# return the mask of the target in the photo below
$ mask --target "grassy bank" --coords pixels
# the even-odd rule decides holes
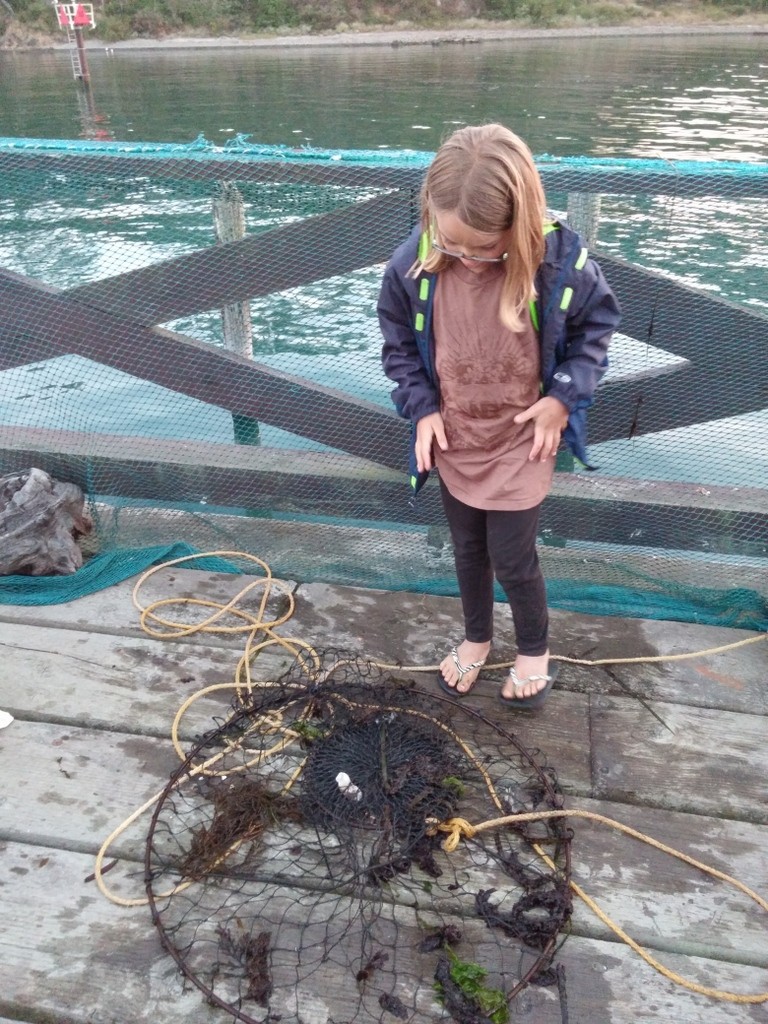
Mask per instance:
[[[275,33],[355,32],[375,29],[437,29],[460,26],[559,28],[713,23],[738,20],[768,21],[768,0],[568,0],[93,0],[99,38],[109,43],[134,38],[161,39],[171,36],[242,37]],[[0,0],[0,46],[35,45],[57,37],[55,15],[49,0]]]

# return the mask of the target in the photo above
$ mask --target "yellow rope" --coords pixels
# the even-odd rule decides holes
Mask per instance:
[[[542,812],[534,812],[515,814],[473,825],[461,818],[454,818],[433,824],[432,834],[439,831],[449,833],[442,844],[446,852],[454,852],[462,838],[469,838],[488,829],[515,825],[520,823],[559,818],[581,818],[607,825],[657,849],[735,887],[755,902],[764,910],[768,911],[768,902],[742,882],[724,873],[656,840],[651,837],[628,826],[595,812],[565,809]],[[585,893],[577,883],[570,881],[570,887],[605,925],[636,952],[650,965],[668,979],[696,993],[720,1000],[743,1004],[754,1004],[768,1001],[768,991],[751,995],[744,995],[701,985],[682,976],[663,965],[627,934]],[[555,867],[550,857],[543,855],[550,867]]]
[[[284,638],[273,631],[292,617],[296,603],[287,584],[274,578],[266,562],[243,551],[214,551],[180,557],[147,570],[136,583],[132,595],[144,632],[157,639],[174,639],[207,632],[228,634],[247,633],[245,649],[237,664],[234,682],[213,685],[196,692],[181,705],[172,722],[171,737],[176,753],[183,761],[187,758],[179,740],[179,726],[184,715],[195,701],[215,691],[234,689],[242,703],[244,692],[270,683],[251,679],[250,664],[260,651],[275,644],[282,647],[294,657],[301,660],[310,678],[318,676],[322,662],[314,648],[303,640]],[[163,598],[144,607],[137,596],[148,579],[157,572],[186,562],[213,557],[228,557],[254,561],[265,573],[264,577],[253,580],[226,604],[193,598]],[[566,809],[509,815],[474,825],[461,818],[430,822],[431,833],[447,832],[443,845],[447,853],[455,851],[462,838],[469,838],[487,829],[555,818],[581,818],[608,825],[737,888],[766,911],[768,903],[744,883],[611,818],[592,812]],[[577,883],[569,881],[571,888],[608,928],[666,978],[690,990],[715,999],[746,1004],[768,1002],[768,991],[748,996],[704,986],[687,979],[661,964],[611,919]],[[210,768],[240,746],[245,737],[258,730],[266,735],[282,733],[282,739],[250,760],[227,770],[227,774],[243,771],[286,749],[300,734],[282,724],[282,714],[273,711],[256,718],[241,737],[179,779],[178,784],[204,773],[216,775]],[[588,666],[647,663],[689,659],[717,654],[767,639],[764,634],[728,644],[685,654],[587,660],[553,655],[553,660]],[[150,798],[109,835],[98,852],[94,874],[99,889],[109,900],[126,907],[146,905],[147,899],[126,899],[113,893],[103,881],[103,860],[112,843],[163,796],[165,789]],[[382,710],[391,710],[425,718],[447,733],[479,769],[495,806],[504,810],[488,772],[466,743],[452,729],[423,712],[393,706]],[[196,624],[175,621],[158,614],[157,609],[175,605],[193,605],[213,610],[211,614]],[[276,619],[265,621],[264,615],[274,585],[287,597],[287,611]],[[236,607],[247,595],[261,587],[263,591],[256,615]],[[440,666],[409,666],[371,662],[382,670],[420,672],[436,672]],[[532,847],[553,871],[558,868],[540,844],[532,842]],[[246,840],[240,839],[216,859],[218,865]],[[159,898],[169,897],[193,884],[187,879]],[[305,761],[300,763],[284,788],[289,789],[300,776]],[[243,620],[242,624],[227,626],[220,622],[228,614]],[[346,662],[340,661],[325,672],[325,679]],[[489,669],[508,668],[511,661],[485,666]],[[367,706],[344,698],[349,706]],[[260,632],[266,637],[257,644],[254,640]]]
[[[768,632],[723,645],[686,653],[628,658],[608,658],[591,660],[574,658],[562,655],[550,655],[550,660],[571,664],[592,667],[597,667],[602,665],[656,663],[696,659],[729,651],[751,644],[768,640]],[[424,666],[379,663],[373,662],[379,668],[390,671],[431,672],[439,670],[439,664]],[[483,666],[485,670],[495,670],[508,668],[515,663],[509,660],[508,662],[488,663]]]
[[[267,681],[253,681],[250,670],[251,661],[262,650],[271,645],[280,645],[295,658],[306,657],[316,672],[321,666],[320,658],[311,646],[302,640],[285,638],[274,633],[274,629],[288,620],[295,610],[295,601],[287,584],[273,578],[270,567],[260,559],[247,553],[232,551],[217,551],[180,557],[151,568],[142,574],[132,590],[132,600],[140,615],[140,624],[147,634],[158,639],[176,639],[200,632],[229,634],[247,632],[245,651],[238,661],[234,682],[211,685],[196,692],[184,702],[176,713],[171,728],[171,738],[178,757],[183,763],[187,755],[178,737],[182,718],[196,701],[215,692],[234,689],[241,702],[244,690],[249,691],[260,685],[268,685]],[[265,576],[252,581],[226,604],[192,598],[164,598],[145,606],[139,600],[140,589],[155,573],[186,562],[211,557],[236,557],[254,562],[264,570]],[[151,797],[114,830],[102,844],[97,854],[94,871],[96,884],[104,896],[116,904],[127,907],[143,906],[149,902],[146,898],[125,898],[112,891],[103,878],[105,857],[112,845],[140,817],[156,804],[165,793],[165,788]],[[231,744],[201,764],[194,767],[179,780],[179,784],[202,774],[219,774],[210,768],[243,743],[241,739],[265,725],[270,728],[267,715],[255,720],[236,744]],[[157,614],[157,609],[173,605],[191,605],[215,610],[197,624],[175,621]],[[283,739],[251,760],[227,770],[227,774],[244,771],[285,748],[299,737],[297,733],[283,728]],[[288,599],[288,609],[283,615],[270,621],[265,620],[265,611],[274,584]],[[253,614],[235,606],[258,587],[263,589],[257,613]],[[220,621],[227,613],[244,620],[241,625],[225,626]],[[186,881],[158,897],[163,898],[183,890],[193,883]],[[255,644],[255,637],[260,633],[265,634],[265,639]],[[275,725],[272,731],[280,731],[281,726]]]

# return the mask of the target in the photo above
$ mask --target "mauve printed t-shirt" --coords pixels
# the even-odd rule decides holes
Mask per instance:
[[[469,506],[486,510],[524,510],[540,504],[551,487],[555,459],[528,461],[534,434],[533,422],[514,424],[514,416],[534,404],[540,396],[540,362],[538,337],[527,313],[522,332],[512,332],[501,322],[498,311],[505,270],[504,265],[490,265],[477,274],[457,260],[438,275],[434,311],[435,360],[441,391],[441,408],[449,449],[444,453],[435,445],[435,462],[442,480],[452,495]]]

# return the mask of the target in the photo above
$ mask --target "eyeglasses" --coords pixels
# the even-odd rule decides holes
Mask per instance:
[[[444,255],[457,259],[480,263],[504,263],[508,258],[508,253],[504,252],[500,256],[494,257],[485,257],[469,255],[463,253],[453,252],[442,247],[432,240],[432,248]]]

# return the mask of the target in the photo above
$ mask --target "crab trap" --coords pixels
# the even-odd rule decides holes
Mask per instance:
[[[563,986],[562,974],[552,960],[571,913],[570,832],[565,818],[498,824],[458,841],[445,838],[458,822],[487,823],[521,812],[547,811],[563,807],[555,775],[511,733],[467,705],[425,692],[352,655],[339,651],[301,657],[279,681],[238,695],[228,720],[196,741],[185,762],[172,776],[154,810],[146,843],[146,888],[152,915],[165,948],[210,1002],[247,1024],[290,1023],[316,1018],[332,1023],[450,1018],[462,1024],[501,1024],[512,1019],[514,997],[530,983]]]

